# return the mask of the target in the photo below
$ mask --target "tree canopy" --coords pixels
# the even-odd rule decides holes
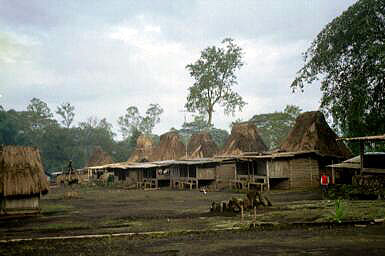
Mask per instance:
[[[309,84],[316,80],[321,80],[321,90],[323,94],[321,101],[321,109],[332,117],[334,125],[343,136],[358,136],[378,134],[383,134],[385,130],[385,22],[385,2],[381,0],[359,0],[339,16],[329,23],[317,36],[309,48],[304,54],[305,65],[298,71],[297,76],[291,85],[293,90],[299,89],[303,90],[305,84]]]
[[[57,107],[57,111],[56,112],[63,120],[61,121],[64,126],[64,127],[69,128],[74,120],[75,114],[74,109],[75,111],[75,107],[71,105],[71,104],[67,102],[68,103],[64,103]]]
[[[113,161],[125,161],[134,147],[131,138],[120,141],[113,140],[115,135],[112,130],[112,125],[104,118],[100,120],[95,117],[91,117],[77,125],[71,125],[72,121],[60,126],[53,116],[47,104],[40,99],[34,98],[27,107],[26,111],[5,110],[2,106],[0,109],[0,144],[9,145],[33,146],[39,148],[42,157],[44,168],[48,171],[55,171],[68,165],[68,161],[72,160],[75,168],[79,168],[84,167],[94,149],[99,146],[113,157]],[[70,108],[74,115],[74,110]],[[68,103],[67,105],[72,106]]]
[[[153,129],[156,124],[160,122],[160,116],[163,112],[163,110],[159,104],[150,104],[146,112],[145,116],[140,115],[138,108],[135,106],[130,106],[126,109],[126,113],[122,116],[119,117],[118,122],[121,131],[124,138],[126,138],[134,134],[138,131],[145,134],[151,134]]]
[[[243,66],[242,57],[242,50],[239,46],[235,44],[234,39],[223,39],[224,48],[213,46],[209,47],[203,50],[199,59],[195,62],[186,66],[191,76],[195,81],[193,85],[189,88],[189,92],[185,106],[186,109],[191,112],[198,112],[202,115],[208,115],[208,124],[212,125],[212,116],[215,106],[219,104],[223,107],[225,114],[234,113],[236,109],[242,110],[243,106],[246,104],[238,93],[234,91],[232,87],[237,84],[237,77],[235,72]]]
[[[290,130],[293,126],[297,117],[301,112],[301,109],[297,106],[291,105],[287,105],[283,112],[278,112],[262,114],[255,115],[249,120],[254,122],[265,144],[269,149],[273,149],[278,147],[281,143],[287,136]]]

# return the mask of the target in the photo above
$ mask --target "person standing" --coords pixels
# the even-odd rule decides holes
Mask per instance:
[[[321,181],[320,179],[322,193],[322,197],[324,198],[328,191],[328,186],[330,181],[329,176],[328,177],[324,171],[321,176]]]

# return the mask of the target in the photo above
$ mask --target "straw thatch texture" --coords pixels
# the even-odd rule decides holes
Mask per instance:
[[[151,158],[151,159],[155,161],[168,160],[176,160],[180,159],[186,155],[186,148],[179,135],[177,132],[172,131],[164,134],[160,136],[160,142],[158,146],[154,149],[154,152]]]
[[[128,160],[129,161],[137,162],[150,161],[154,150],[154,144],[152,138],[143,134],[137,138],[136,148],[135,149],[130,156]]]
[[[223,150],[221,153],[223,155],[238,155],[244,152],[262,152],[268,150],[257,130],[255,124],[251,123],[242,123],[233,125],[231,133],[227,140]]]
[[[30,147],[8,146],[0,147],[0,194],[5,197],[12,196],[26,196],[43,193],[43,194],[48,192],[49,186],[47,178],[44,173],[39,151],[36,149]]]
[[[89,159],[87,166],[89,167],[94,166],[98,166],[108,164],[114,163],[110,155],[104,151],[102,149],[100,146],[97,146]]]
[[[329,156],[334,156],[347,158],[351,156],[351,151],[345,144],[340,141],[335,141],[338,137],[327,123],[322,113],[318,111],[313,111],[311,112],[306,112],[297,117],[295,125],[289,133],[287,138],[281,145],[280,149],[284,151],[291,152],[301,151],[318,150],[322,155]]]
[[[188,157],[193,159],[196,158],[200,158],[211,157],[215,155],[217,153],[218,149],[217,145],[216,145],[211,136],[208,132],[201,132],[199,133],[193,134],[189,142],[187,147],[188,153]]]

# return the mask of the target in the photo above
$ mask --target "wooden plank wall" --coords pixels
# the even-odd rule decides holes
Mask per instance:
[[[275,159],[273,160],[269,160],[267,164],[268,164],[269,172],[269,177],[273,177],[271,178],[278,177],[289,177],[290,175],[290,160]]]
[[[216,178],[222,180],[227,180],[234,179],[235,177],[235,173],[236,167],[235,163],[230,163],[232,164],[222,164],[216,167]]]
[[[234,179],[235,178],[236,170],[236,164],[234,163],[224,163],[226,164],[221,164],[216,167],[216,176],[215,187],[220,190],[224,188],[229,188],[230,186],[230,180]]]
[[[2,213],[11,214],[20,214],[37,213],[41,210],[39,205],[40,201],[40,197],[38,196],[30,196],[32,197],[16,199],[12,198],[13,199],[7,198],[2,198]]]
[[[309,158],[299,158],[290,160],[290,189],[297,189],[317,187],[319,186],[319,165],[318,160],[314,159],[307,157]]]
[[[200,179],[211,180],[215,180],[216,178],[215,171],[215,167],[213,168],[201,168],[197,167],[197,178]]]

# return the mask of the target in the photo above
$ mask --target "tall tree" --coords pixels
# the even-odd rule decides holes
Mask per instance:
[[[103,150],[107,152],[112,155],[114,154],[114,149],[115,143],[113,139],[114,138],[114,134],[112,130],[112,125],[104,118],[100,120],[95,117],[89,117],[86,121],[79,124],[80,132],[79,144],[83,146],[84,154],[87,160],[90,156],[90,155],[96,146],[101,146]]]
[[[140,115],[138,108],[135,106],[130,106],[126,109],[126,113],[118,118],[118,122],[121,131],[124,138],[127,138],[138,132],[147,134],[151,134],[153,129],[156,124],[160,122],[160,116],[163,112],[163,110],[159,104],[150,104],[146,112],[145,116]]]
[[[33,98],[30,102],[30,103],[27,107],[27,111],[29,112],[32,129],[40,129],[45,127],[50,124],[53,124],[53,115],[47,104],[43,101],[37,98]]]
[[[217,104],[221,105],[224,109],[225,114],[233,114],[237,108],[241,111],[245,104],[246,104],[238,93],[234,91],[232,87],[237,84],[237,77],[235,72],[243,66],[242,57],[242,49],[235,43],[233,39],[227,38],[222,41],[223,48],[212,46],[203,50],[199,59],[194,63],[186,66],[191,76],[195,81],[193,86],[189,87],[189,93],[185,107],[189,112],[198,112],[201,114],[207,114],[208,118],[208,124],[212,125],[212,117],[214,109]]]
[[[150,104],[150,105],[146,112],[146,116],[142,118],[142,120],[140,126],[140,131],[141,131],[146,134],[151,134],[153,129],[154,128],[156,124],[160,122],[160,116],[163,112],[163,110],[160,106],[159,104]]]
[[[334,125],[345,136],[358,136],[384,133],[385,129],[385,35],[385,0],[359,0],[327,25],[318,35],[304,55],[305,65],[298,71],[297,76],[291,85],[293,90],[299,89],[303,90],[305,84],[309,84],[316,80],[320,80],[322,93],[321,108],[333,118]]]
[[[56,113],[64,120],[61,121],[64,126],[64,127],[69,128],[73,122],[75,115],[75,111],[74,113],[75,107],[68,103],[68,102],[66,103],[62,103],[59,107],[58,105]]]

